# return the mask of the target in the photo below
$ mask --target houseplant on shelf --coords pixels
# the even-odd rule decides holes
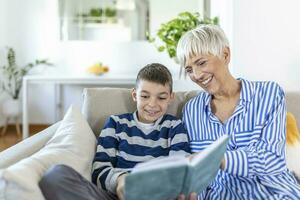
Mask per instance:
[[[16,63],[15,56],[15,52],[12,48],[8,48],[7,59],[7,65],[0,66],[0,70],[1,76],[0,83],[1,89],[0,87],[1,95],[3,91],[11,97],[3,103],[2,108],[3,114],[7,116],[8,117],[15,117],[20,114],[19,101],[19,97],[22,85],[22,80],[25,75],[27,75],[30,70],[36,66],[44,64],[47,65],[53,65],[46,60],[47,59],[41,60],[37,60],[33,63],[29,63],[23,67],[19,67]]]
[[[183,12],[178,14],[178,16],[171,20],[165,23],[161,24],[161,25],[156,34],[156,37],[152,37],[148,35],[147,39],[149,40],[147,41],[154,43],[159,52],[163,52],[165,51],[168,53],[169,57],[174,59],[177,64],[178,62],[176,58],[176,50],[178,42],[181,36],[186,32],[196,27],[201,24],[213,24],[218,25],[219,21],[218,17],[210,18],[202,17],[198,12],[194,13],[187,12]],[[159,38],[161,43],[157,45],[157,43],[155,43],[157,38]],[[179,76],[181,77],[182,73],[182,69],[180,67],[180,71]]]

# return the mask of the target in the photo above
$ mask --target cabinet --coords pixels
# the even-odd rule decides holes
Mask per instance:
[[[91,40],[114,41],[122,41],[145,40],[149,27],[149,4],[148,0],[71,0],[59,0],[60,31],[61,40]]]

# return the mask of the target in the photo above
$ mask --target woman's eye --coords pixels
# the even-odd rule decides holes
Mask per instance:
[[[206,64],[206,61],[201,61],[196,64],[199,66],[204,66],[202,65]]]
[[[185,72],[188,73],[192,73],[192,69],[190,68],[185,68]]]

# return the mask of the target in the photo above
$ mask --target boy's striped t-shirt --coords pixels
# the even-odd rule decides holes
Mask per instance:
[[[115,193],[116,181],[118,176],[129,171],[138,163],[147,161],[156,158],[177,154],[190,154],[187,132],[181,120],[173,116],[167,114],[158,119],[153,125],[152,128],[146,127],[140,124],[137,118],[137,112],[119,115],[112,115],[106,122],[103,129],[99,135],[97,149],[93,164],[92,181],[99,186],[104,189]]]

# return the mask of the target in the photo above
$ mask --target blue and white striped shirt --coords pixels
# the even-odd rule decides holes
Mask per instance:
[[[190,149],[187,132],[181,120],[171,115],[165,115],[158,119],[150,129],[143,126],[139,123],[135,112],[121,115],[112,115],[106,122],[99,136],[96,154],[93,163],[92,181],[100,187],[111,192],[115,193],[116,185],[116,181],[119,175],[129,171],[138,163],[147,161],[156,158],[177,154],[183,154],[185,155],[190,153]]]
[[[222,124],[212,112],[210,103],[211,99],[211,95],[203,91],[197,96],[192,99],[185,105],[183,115],[183,121],[188,131],[190,139],[190,144],[192,152],[196,152],[204,149],[215,140],[219,137],[226,134],[231,136],[225,157],[226,165],[224,171],[220,170],[214,182],[205,191],[201,193],[199,198],[204,199],[274,199],[300,199],[300,187],[293,176],[286,167],[285,157],[286,127],[286,112],[285,95],[281,87],[277,84],[273,82],[251,82],[240,78],[242,85],[239,102],[231,117]]]

